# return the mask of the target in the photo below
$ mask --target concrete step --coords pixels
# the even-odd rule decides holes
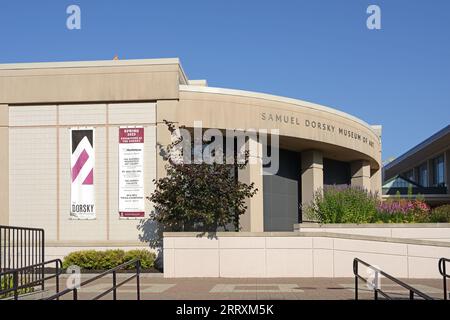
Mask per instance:
[[[47,298],[55,294],[55,290],[50,288],[50,289],[41,290],[40,288],[34,288],[36,289],[32,292],[27,293],[19,295],[18,300],[39,300]],[[14,300],[14,296],[9,297],[0,300]]]

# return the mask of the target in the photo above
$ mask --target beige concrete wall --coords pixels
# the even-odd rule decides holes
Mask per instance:
[[[368,191],[371,191],[371,172],[370,163],[367,161],[358,160],[360,161],[355,161],[351,163],[351,185],[353,186],[362,188]]]
[[[382,169],[380,169],[372,173],[372,175],[370,179],[370,189],[372,193],[378,195],[378,196],[381,200],[382,194]]]
[[[381,142],[377,133],[369,126],[357,119],[332,109],[298,100],[241,91],[215,88],[180,86],[180,100],[175,112],[172,112],[172,118],[168,119],[189,127],[193,126],[194,121],[202,121],[205,128],[240,129],[279,129],[282,136],[297,138],[296,143],[293,139],[289,147],[301,151],[312,149],[317,149],[326,152],[334,152],[336,160],[349,161],[366,160],[370,161],[372,169],[378,169],[381,165]],[[361,140],[355,139],[340,133],[340,129],[360,134]],[[277,114],[282,121],[276,121]],[[309,127],[305,124],[309,120]],[[321,123],[320,130],[317,123]],[[274,120],[270,120],[271,114]]]
[[[357,257],[373,265],[396,277],[407,278],[426,278],[441,279],[438,269],[438,258],[450,255],[450,243],[404,240],[387,241],[383,238],[341,235],[335,234],[305,233],[299,236],[292,233],[219,233],[214,237],[200,237],[196,234],[182,233],[166,233],[164,237],[164,276],[168,278],[187,277],[262,278],[299,277],[334,278],[353,277],[353,259]],[[366,275],[366,268],[360,267],[361,274]]]
[[[9,161],[9,221],[10,225],[19,226],[40,228],[44,227],[46,232],[46,239],[55,239],[57,231],[57,138],[57,132],[56,128],[44,127],[14,127],[9,129],[9,144],[10,148]]]
[[[75,245],[78,242],[91,242],[100,247],[112,240],[118,242],[140,241],[140,235],[148,231],[149,226],[139,228],[144,222],[140,219],[120,219],[118,211],[118,131],[120,126],[135,125],[143,126],[145,130],[144,163],[145,196],[149,195],[154,190],[152,181],[156,176],[156,114],[155,103],[131,103],[127,104],[99,104],[44,106],[10,106],[9,119],[13,125],[9,130],[9,144],[11,151],[9,157],[9,200],[10,224],[44,228],[46,232],[46,240],[50,242],[69,242]],[[96,220],[70,220],[70,196],[71,192],[70,169],[70,131],[71,127],[95,127],[95,164],[94,177],[96,212]],[[153,208],[148,201],[146,205],[147,217]]]
[[[161,149],[166,147],[172,142],[171,137],[167,127],[164,123],[164,120],[170,121],[174,119],[174,115],[176,111],[178,105],[178,101],[168,100],[157,101],[156,111],[157,127],[156,125],[157,135],[157,177],[160,178],[164,177],[166,174],[165,166],[165,162],[161,154]]]
[[[377,173],[381,167],[381,142],[379,132],[361,121],[350,116],[329,108],[297,100],[256,93],[225,89],[188,86],[180,86],[180,103],[172,103],[165,112],[158,111],[158,121],[166,119],[191,128],[195,121],[202,121],[203,128],[236,129],[278,129],[284,147],[293,150],[302,152],[302,158],[307,160],[309,151],[313,150],[322,157],[328,156],[333,159],[360,164],[361,170],[354,171],[353,185],[359,185],[370,191],[373,183],[375,190],[381,190],[381,175]],[[314,165],[303,163],[302,186],[302,204],[309,204],[313,197],[314,192],[323,186],[323,164],[318,160]],[[242,220],[247,230],[249,218],[244,216]],[[350,132],[359,138],[350,137]],[[372,171],[378,174],[371,177]],[[261,199],[260,208],[264,207]]]
[[[0,225],[8,225],[9,221],[9,131],[8,127],[9,123],[9,110],[7,105],[0,105],[0,170]]]
[[[156,106],[149,108],[148,103],[115,103],[109,105],[109,125],[118,124],[124,125],[128,124],[133,125],[141,123],[147,123],[156,124],[156,114],[155,110]]]
[[[450,242],[450,224],[388,224],[384,225],[372,224],[364,224],[360,225],[352,224],[334,224],[320,225],[300,224],[295,226],[295,230],[301,232],[321,232],[372,236],[407,239],[420,240],[441,241]]]
[[[312,150],[302,153],[301,160],[301,168],[302,174],[301,178],[302,202],[302,206],[305,208],[309,206],[313,201],[316,192],[321,190],[323,187],[324,178],[323,173],[323,156],[322,152],[315,150]],[[307,220],[306,213],[303,209],[303,220]]]
[[[247,209],[244,215],[240,215],[240,225],[242,231],[259,232],[264,232],[264,223],[263,186],[263,167],[261,154],[249,156],[249,162],[245,169],[239,170],[238,179],[243,182],[249,184],[253,183],[255,188],[257,189],[257,193],[251,198],[246,200]],[[262,146],[260,142],[256,141],[252,136],[248,139],[253,141],[246,144],[253,143],[257,146],[258,150],[262,150]]]
[[[9,116],[10,126],[14,127],[15,126],[22,127],[31,126],[35,126],[56,125],[57,121],[57,109],[56,105],[42,105],[38,106],[13,106],[9,107]]]
[[[80,101],[130,101],[168,99],[178,99],[178,85],[186,81],[178,59],[165,59],[163,60],[108,61],[65,63],[22,64],[12,65],[0,65],[0,103],[69,103]]]
[[[105,104],[78,104],[74,105],[70,104],[71,105],[59,105],[59,125],[64,126],[77,126],[100,125],[105,125],[107,115],[106,111],[107,105]]]

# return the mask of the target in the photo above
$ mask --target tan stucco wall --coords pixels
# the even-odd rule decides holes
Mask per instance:
[[[450,242],[450,224],[446,223],[432,224],[423,223],[417,224],[326,224],[322,225],[316,224],[307,224],[299,224],[295,226],[295,231],[304,232],[322,232],[348,234],[372,236],[375,236],[387,238],[395,238],[421,240],[429,241]]]
[[[8,128],[9,120],[9,110],[7,105],[0,105],[0,170],[0,224],[7,225],[9,221],[9,132]]]
[[[130,103],[126,104],[89,104],[67,105],[25,106],[10,106],[9,119],[11,124],[8,144],[11,150],[9,158],[9,207],[10,216],[9,223],[13,225],[45,228],[47,241],[92,241],[100,245],[109,241],[138,241],[143,232],[140,228],[142,221],[135,219],[119,219],[118,207],[118,130],[120,126],[134,125],[143,126],[145,130],[144,155],[145,166],[144,171],[145,195],[149,195],[155,187],[152,181],[156,176],[156,116],[155,103]],[[95,136],[94,143],[96,163],[94,174],[96,213],[96,220],[69,220],[71,190],[70,171],[70,128],[80,126],[95,127]],[[147,217],[153,208],[150,202],[146,201],[146,209]]]
[[[369,191],[371,190],[371,171],[370,164],[368,161],[364,161],[360,160],[361,161],[355,161],[351,163],[351,177],[352,175],[351,182],[352,186],[357,186]]]
[[[255,195],[249,199],[246,199],[247,210],[245,214],[241,215],[239,220],[242,231],[257,232],[264,232],[264,204],[263,200],[264,196],[262,161],[261,157],[249,155],[249,162],[245,169],[239,170],[238,174],[238,178],[245,183],[254,183],[254,188],[258,190]],[[258,145],[258,149],[262,148],[261,143],[253,139],[255,138],[250,138]],[[250,144],[248,140],[246,144]]]
[[[249,129],[279,129],[282,136],[298,139],[289,147],[300,151],[308,149],[321,149],[335,154],[334,158],[342,159],[344,161],[354,161],[364,159],[370,161],[373,168],[379,168],[381,160],[381,144],[378,136],[370,126],[366,125],[361,121],[328,108],[301,101],[261,94],[255,94],[232,90],[198,87],[181,86],[179,105],[173,105],[174,110],[165,114],[172,120],[186,126],[192,126],[195,121],[202,120],[204,128],[236,129],[240,128]],[[306,121],[334,126],[334,133],[319,129],[305,126]],[[338,129],[344,129],[358,134],[367,139],[367,143],[341,135]],[[268,120],[271,113],[274,117],[280,115],[289,119],[288,123]]]
[[[317,150],[309,150],[309,151],[302,153],[301,166],[301,173],[302,207],[304,208],[308,207],[314,199],[316,192],[321,190],[323,187],[324,176],[323,175],[323,153]],[[302,216],[303,220],[307,220],[306,211],[302,209]]]
[[[376,266],[395,277],[415,279],[419,278],[442,279],[438,269],[439,258],[450,255],[450,246],[449,242],[428,241],[321,232],[245,233],[217,233],[208,237],[193,233],[164,233],[164,278],[191,277],[257,278],[305,277],[310,278],[334,278],[353,277],[353,261],[356,257]],[[360,274],[366,274],[366,269],[360,266]]]
[[[131,101],[165,99],[178,99],[178,85],[186,81],[178,59],[161,59],[159,60],[97,61],[93,62],[55,63],[0,65],[0,103],[68,103],[90,101]]]

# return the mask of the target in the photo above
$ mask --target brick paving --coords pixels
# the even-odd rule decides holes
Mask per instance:
[[[272,279],[260,278],[256,279],[206,278],[164,278],[159,275],[142,274],[141,279],[141,300],[148,300],[350,300],[354,298],[354,278],[282,278]],[[438,280],[404,280],[405,282],[435,298],[442,299],[443,294],[442,281]],[[79,293],[79,299],[89,299],[111,287],[112,281],[111,276],[96,281],[82,289]],[[118,289],[117,298],[123,300],[134,300],[136,296],[136,282],[133,280]],[[383,278],[381,285],[383,289],[398,298],[408,298],[409,294],[400,287]],[[360,281],[360,299],[372,299],[374,294]],[[119,274],[117,278],[118,284],[130,275]],[[48,293],[54,293],[54,284],[48,284]],[[65,275],[61,280],[61,288],[65,288],[66,284]],[[87,279],[93,275],[82,275],[82,281]],[[102,299],[111,299],[113,294],[109,294]],[[64,298],[69,299],[70,295]]]

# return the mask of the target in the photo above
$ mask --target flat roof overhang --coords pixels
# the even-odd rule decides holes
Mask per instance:
[[[189,83],[178,58],[170,58],[168,59],[116,60],[96,61],[27,63],[13,64],[0,64],[0,104],[31,104],[96,102],[133,101],[148,101],[162,99],[179,99],[179,85],[184,85]]]
[[[445,150],[450,148],[450,125],[445,128],[410,150],[395,160],[384,167],[385,173],[385,181],[412,168],[418,166],[431,157],[437,155]]]

